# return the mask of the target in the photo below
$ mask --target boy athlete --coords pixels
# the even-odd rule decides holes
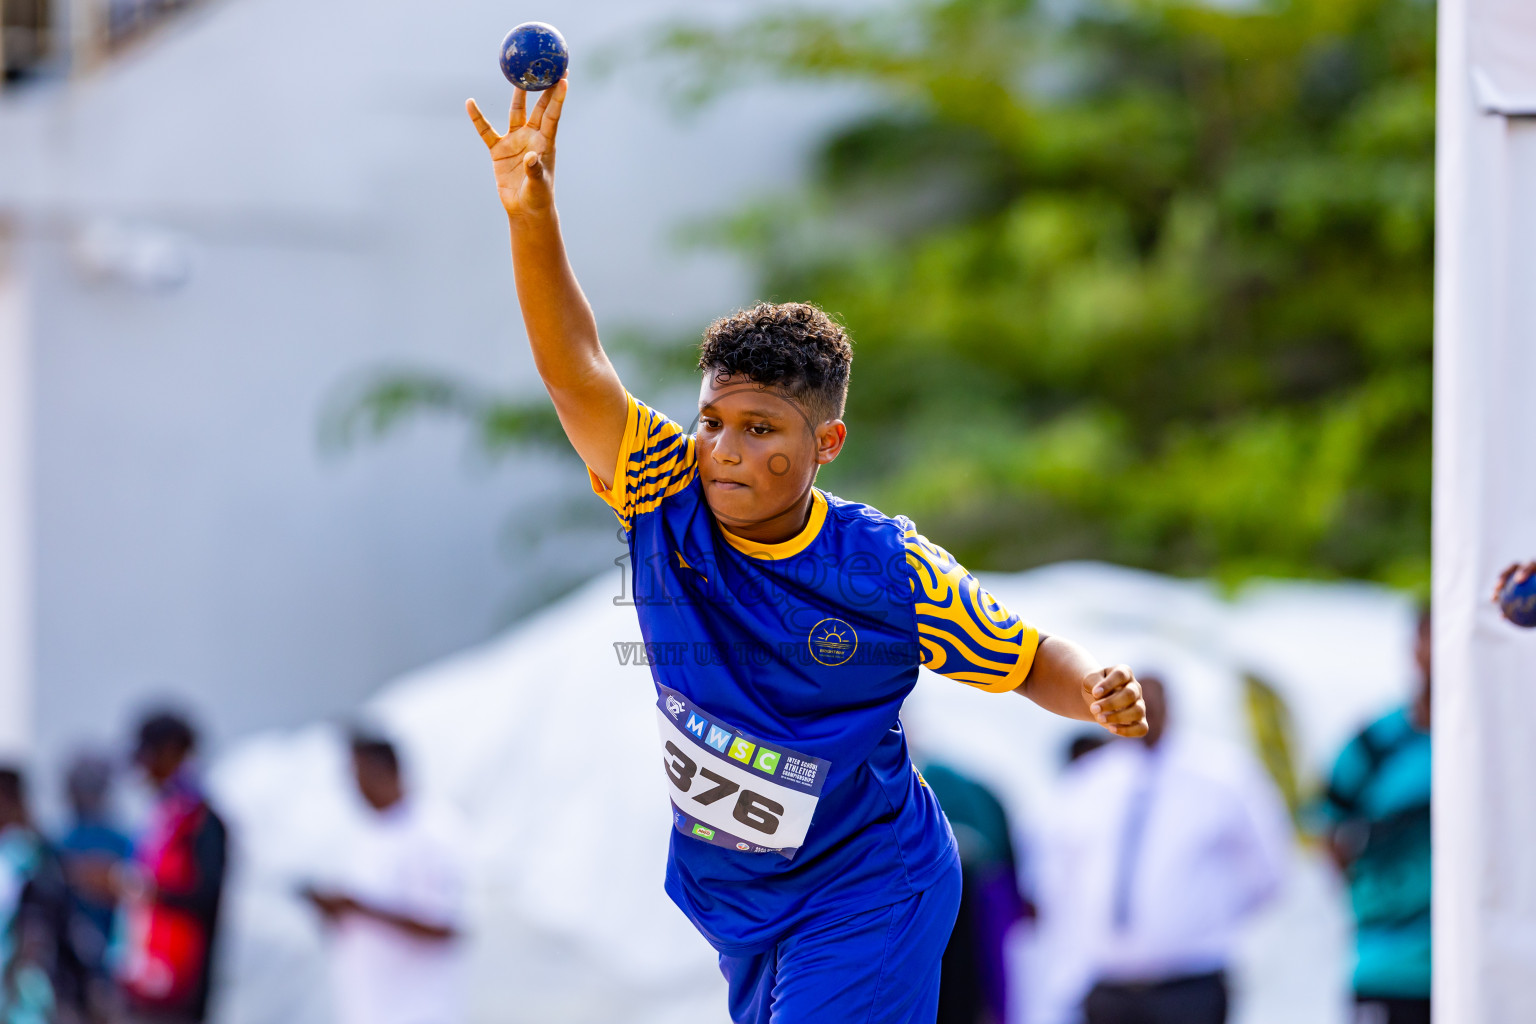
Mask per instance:
[[[538,371],[597,494],[613,508],[629,537],[636,607],[658,691],[657,714],[674,823],[665,889],[717,951],[729,986],[730,1018],[739,1024],[931,1024],[936,1016],[940,962],[959,906],[960,874],[953,836],[935,799],[912,765],[897,714],[922,665],[981,690],[1019,692],[1059,715],[1098,722],[1117,736],[1142,736],[1147,730],[1141,687],[1127,667],[1102,668],[1079,646],[1038,632],[1004,608],[943,550],[921,537],[911,522],[816,490],[816,471],[842,451],[851,348],[843,329],[813,305],[760,305],[711,324],[701,349],[700,426],[695,436],[627,393],[600,345],[594,319],[566,257],[553,199],[556,130],[568,84],[562,80],[527,113],[525,92],[515,91],[507,133],[496,133],[471,99],[466,107],[488,151],[509,224],[517,294]]]

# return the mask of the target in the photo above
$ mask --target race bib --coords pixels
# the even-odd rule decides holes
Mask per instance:
[[[694,839],[748,853],[773,852],[792,859],[805,840],[831,763],[773,743],[763,743],[699,709],[680,693],[659,685],[658,718],[664,768],[669,782],[675,828]]]

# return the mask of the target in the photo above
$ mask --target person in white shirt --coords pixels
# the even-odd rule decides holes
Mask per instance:
[[[1087,1024],[1223,1024],[1228,1004],[1225,974],[1239,928],[1278,892],[1291,854],[1292,828],[1277,789],[1254,759],[1218,743],[1168,730],[1167,693],[1161,679],[1143,677],[1150,732],[1141,740],[1115,740],[1073,762],[1066,772],[1054,820],[1042,835],[1040,910],[1043,925],[1054,930],[1083,961],[1061,965],[1061,976],[1072,977]]]
[[[461,844],[445,824],[407,797],[395,748],[386,740],[358,733],[352,737],[352,762],[359,791],[372,813],[351,857],[346,887],[337,891],[307,890],[306,895],[330,924],[334,993],[339,1024],[462,1024],[465,1016],[465,978],[462,936],[465,874]]]

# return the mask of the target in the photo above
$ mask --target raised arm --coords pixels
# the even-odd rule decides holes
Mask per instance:
[[[606,485],[611,485],[628,413],[624,386],[600,345],[594,317],[567,258],[553,196],[556,133],[568,83],[563,80],[543,93],[531,114],[526,113],[526,92],[515,89],[506,133],[500,134],[490,125],[472,98],[466,102],[468,113],[490,153],[499,195],[508,217],[516,290],[535,364],[566,433],[581,458]]]

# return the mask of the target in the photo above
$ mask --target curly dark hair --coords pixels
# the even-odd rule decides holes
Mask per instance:
[[[759,304],[718,319],[707,328],[700,350],[698,369],[728,375],[742,375],[759,384],[778,386],[809,407],[818,421],[842,416],[849,382],[853,346],[843,326],[818,307],[808,303]]]

